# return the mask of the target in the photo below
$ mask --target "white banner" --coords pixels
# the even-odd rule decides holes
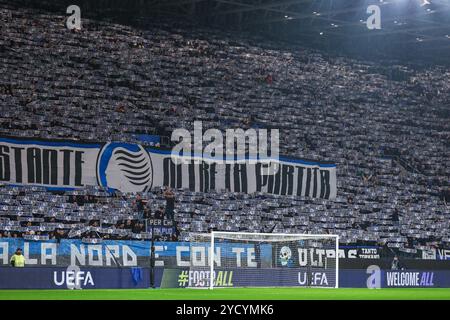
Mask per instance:
[[[19,185],[34,185],[58,188],[82,188],[88,185],[96,185],[125,192],[145,192],[156,186],[169,186],[173,188],[184,188],[200,192],[211,190],[225,190],[248,193],[261,192],[280,195],[293,195],[318,198],[331,199],[336,198],[336,166],[332,164],[284,157],[280,157],[279,169],[276,174],[268,175],[261,174],[263,164],[239,163],[229,164],[204,161],[176,164],[172,161],[171,151],[157,148],[144,149],[141,145],[114,142],[102,144],[67,141],[40,140],[0,137],[0,183]]]

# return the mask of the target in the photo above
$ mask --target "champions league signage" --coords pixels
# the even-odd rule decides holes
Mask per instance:
[[[126,267],[144,267],[149,265],[150,259],[151,245],[150,241],[124,240],[119,241],[111,240],[105,240],[100,244],[88,244],[76,239],[62,239],[59,243],[54,240],[42,241],[27,241],[21,238],[5,238],[0,240],[0,266],[9,266],[9,260],[17,247],[23,248],[23,253],[29,267],[34,266],[65,266],[74,265],[82,267],[114,267],[119,265]],[[214,263],[219,269],[224,266],[251,268],[269,268],[292,269],[309,266],[320,268],[325,267],[329,258],[334,258],[335,254],[332,249],[302,248],[291,249],[285,246],[281,247],[268,244],[260,245],[258,249],[253,244],[236,244],[232,246],[218,243],[214,248],[215,257]],[[211,264],[209,258],[211,251],[209,244],[203,244],[193,245],[187,242],[155,242],[155,266],[161,267],[178,268],[189,267],[192,263],[197,267],[207,267]],[[344,251],[340,250],[339,256],[344,257]]]
[[[263,174],[266,163],[219,162],[215,163],[207,159],[184,160],[179,162],[173,161],[171,150],[156,148],[145,148],[140,145],[114,142],[101,144],[95,143],[83,143],[68,141],[40,140],[0,137],[0,183],[19,185],[34,185],[62,189],[75,189],[90,185],[104,187],[110,190],[119,190],[123,192],[148,192],[152,187],[169,186],[173,188],[183,188],[198,192],[205,192],[209,190],[224,190],[248,193],[260,192],[281,195],[292,195],[317,198],[332,199],[336,197],[336,168],[334,164],[282,157],[277,160],[278,170],[272,174]]]
[[[335,283],[335,270],[315,269],[298,268],[292,269],[279,269],[265,268],[256,270],[248,269],[230,268],[226,270],[218,270],[213,272],[214,287],[229,287],[276,286],[291,286],[304,287],[308,286],[321,287],[327,287],[331,284]],[[181,269],[169,269],[164,271],[161,287],[177,287],[182,288],[191,287],[208,288],[210,279],[210,271],[206,270],[205,271]]]

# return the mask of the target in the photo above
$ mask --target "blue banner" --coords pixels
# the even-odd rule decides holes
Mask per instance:
[[[124,266],[131,267],[135,266],[148,267],[150,262],[151,241],[123,240],[119,241],[111,240],[105,240],[100,243],[85,243],[79,239],[64,239],[59,242],[55,240],[41,241],[30,241],[19,238],[5,238],[0,240],[0,266],[9,264],[9,260],[17,248],[22,248],[27,266],[67,266],[72,265],[85,266],[110,267]],[[183,267],[190,264],[191,256],[200,264],[206,265],[209,261],[210,251],[210,243],[170,242],[154,242],[156,266]],[[235,265],[241,262],[245,264],[256,259],[267,266],[272,260],[272,248],[270,244],[261,245],[256,249],[253,244],[237,243],[217,243],[215,247],[215,254],[222,259],[222,263],[229,262]]]

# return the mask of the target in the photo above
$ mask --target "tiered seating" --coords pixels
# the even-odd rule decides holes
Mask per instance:
[[[449,188],[450,174],[450,68],[442,66],[422,68],[390,62],[377,63],[330,56],[300,47],[253,37],[195,28],[179,29],[168,23],[149,24],[146,31],[111,23],[83,20],[83,29],[77,32],[66,30],[63,17],[0,4],[0,135],[76,139],[86,141],[124,141],[141,143],[136,135],[142,133],[168,136],[175,127],[192,129],[194,120],[203,120],[203,128],[281,128],[281,153],[293,156],[336,162],[338,167],[338,199],[334,201],[273,197],[275,196],[211,193],[198,195],[178,189],[176,222],[183,238],[188,231],[227,230],[339,233],[344,243],[388,243],[392,246],[413,249],[425,244],[449,239],[449,209],[440,195]],[[12,230],[28,221],[37,233],[48,234],[55,229],[67,230],[81,223],[85,226],[93,219],[137,220],[131,202],[134,196],[125,194],[118,198],[93,189],[82,191],[103,201],[79,207],[67,201],[71,194],[55,195],[44,191],[5,187],[1,189],[1,236],[21,236],[32,230]],[[155,206],[165,203],[157,191],[145,195]],[[390,69],[402,70],[406,80],[398,81],[388,75]],[[104,223],[114,230],[121,229],[120,223]],[[400,216],[398,225],[391,219],[394,212]],[[118,237],[133,238],[133,232]],[[88,230],[81,237],[96,232]]]

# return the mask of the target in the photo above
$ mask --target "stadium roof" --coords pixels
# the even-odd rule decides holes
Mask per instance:
[[[111,5],[119,7],[123,10],[134,11],[145,17],[159,16],[183,18],[211,26],[261,33],[274,38],[316,47],[330,52],[334,50],[341,54],[352,53],[359,55],[399,59],[409,61],[417,59],[423,62],[450,64],[450,0],[131,0],[123,1],[113,0],[91,1],[79,0],[75,2],[85,5],[96,6],[105,15]],[[370,15],[367,11],[369,5],[378,5],[381,12],[381,30],[371,30],[367,28],[366,21]],[[17,1],[33,2],[33,0],[19,0]],[[74,2],[63,0],[59,2]]]
[[[310,43],[323,48],[333,47],[342,51],[383,52],[387,55],[399,55],[407,59],[414,58],[450,62],[450,0],[258,0],[166,0],[164,1],[153,1],[151,5],[155,11],[168,12],[178,15],[186,15],[210,24],[235,28],[242,30],[264,32],[272,36],[296,42]],[[371,30],[367,29],[366,20],[370,16],[367,12],[368,5],[378,5],[381,10],[381,30]]]

